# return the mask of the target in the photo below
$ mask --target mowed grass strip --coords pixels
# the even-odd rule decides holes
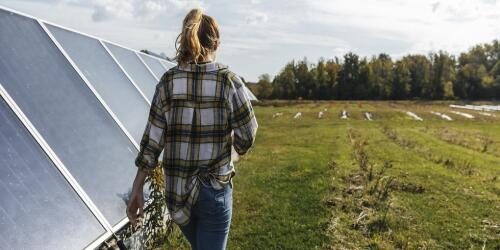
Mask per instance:
[[[488,249],[496,249],[500,244],[497,236],[499,232],[489,225],[497,225],[500,219],[498,209],[499,204],[498,193],[498,183],[493,179],[495,171],[489,161],[473,161],[476,173],[469,175],[465,175],[453,168],[431,161],[419,151],[424,147],[430,147],[434,155],[451,157],[457,162],[467,159],[468,155],[463,152],[455,152],[454,146],[443,145],[431,138],[424,137],[417,133],[405,134],[404,139],[418,141],[414,148],[403,147],[385,138],[380,129],[365,128],[362,132],[371,138],[371,142],[367,148],[373,160],[378,162],[389,161],[393,162],[392,172],[402,181],[423,187],[426,191],[422,193],[397,192],[393,201],[404,209],[404,219],[412,221],[405,231],[395,232],[408,238],[408,247],[413,248],[448,248],[459,249],[465,246],[475,248],[480,248],[484,245]],[[400,126],[397,131],[413,130],[405,126]],[[489,178],[487,173],[492,174]]]
[[[237,164],[237,176],[234,181],[235,185],[234,194],[234,211],[229,243],[229,249],[312,249],[322,246],[328,239],[325,233],[321,230],[327,222],[329,210],[321,200],[330,187],[328,171],[328,163],[331,159],[333,145],[334,141],[332,133],[334,129],[326,120],[317,120],[317,113],[308,108],[298,107],[285,110],[282,117],[272,118],[273,113],[281,111],[273,108],[263,108],[257,107],[256,112],[260,126],[255,146],[251,153]],[[302,112],[302,116],[297,119],[291,119],[296,112]]]

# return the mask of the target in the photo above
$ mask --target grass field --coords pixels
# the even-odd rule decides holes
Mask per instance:
[[[500,111],[493,117],[480,115],[478,111],[460,111],[472,114],[476,118],[470,119],[451,113],[447,103],[435,102],[324,102],[287,104],[277,103],[254,107],[260,125],[255,146],[251,152],[236,164],[237,174],[234,180],[234,208],[228,249],[500,249]],[[162,248],[189,248],[177,229],[174,231]],[[445,120],[429,112],[441,112],[450,116],[454,121]],[[412,111],[424,120],[417,121],[407,115],[405,111]],[[374,121],[364,120],[364,111],[372,112]],[[349,118],[344,120],[339,118],[342,109],[349,111]],[[318,112],[327,109],[322,120],[317,118]],[[299,119],[292,119],[296,112],[303,112]],[[272,118],[276,112],[282,112],[283,116]]]

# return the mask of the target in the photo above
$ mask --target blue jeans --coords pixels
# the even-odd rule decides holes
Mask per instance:
[[[232,184],[229,183],[219,190],[215,190],[213,187],[202,184],[199,192],[198,199],[193,208],[190,221],[187,225],[179,227],[190,243],[193,250],[222,250],[226,248],[227,240],[230,227],[232,212]]]

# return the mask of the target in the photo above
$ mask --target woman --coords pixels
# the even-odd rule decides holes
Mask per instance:
[[[163,149],[163,165],[165,174],[167,207],[171,217],[189,241],[193,249],[225,249],[232,215],[232,178],[235,173],[231,157],[232,145],[238,154],[245,154],[253,144],[258,126],[249,99],[242,81],[224,65],[215,62],[215,53],[220,43],[218,26],[214,19],[198,9],[193,9],[188,13],[183,22],[182,31],[176,41],[178,65],[168,70],[163,76],[158,85],[152,102],[148,122],[141,143],[141,148],[135,162],[138,168],[126,214],[134,227],[143,213],[144,198],[142,193],[145,176],[158,165],[158,158]]]

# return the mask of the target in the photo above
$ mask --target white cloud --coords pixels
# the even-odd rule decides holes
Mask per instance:
[[[59,0],[59,2],[92,8],[93,10],[92,19],[97,22],[108,20],[115,18],[126,19],[138,19],[151,20],[158,16],[167,12],[184,11],[190,8],[203,7],[202,3],[197,0],[89,0]]]
[[[420,0],[416,1],[396,0],[297,0],[293,1],[231,0],[210,1],[206,0],[15,0],[0,0],[0,4],[4,3],[57,23],[136,48],[146,48],[171,55],[175,54],[173,44],[180,29],[183,17],[190,8],[200,7],[219,22],[221,28],[222,42],[218,58],[238,70],[250,80],[255,79],[262,73],[276,73],[288,60],[301,58],[307,56],[312,62],[320,57],[331,58],[352,51],[364,57],[384,52],[396,58],[409,53],[419,53],[423,54],[442,49],[454,54],[461,52],[478,43],[488,42],[500,38],[500,0]],[[248,61],[258,60],[259,64]]]
[[[252,25],[256,25],[260,24],[265,23],[268,21],[268,15],[264,13],[260,12],[254,12],[252,13],[246,17],[246,20],[247,24]]]

